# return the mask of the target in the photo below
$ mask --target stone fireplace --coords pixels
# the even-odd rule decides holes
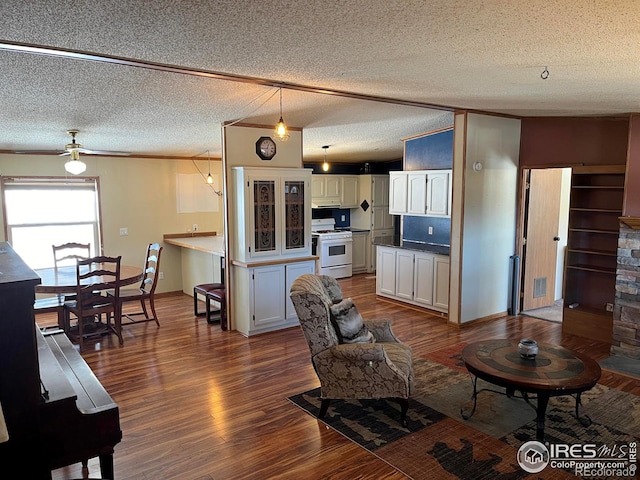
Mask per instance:
[[[613,332],[611,354],[624,356],[640,360],[640,219],[625,217],[623,223],[621,223],[617,254],[616,289],[616,295],[613,316]]]

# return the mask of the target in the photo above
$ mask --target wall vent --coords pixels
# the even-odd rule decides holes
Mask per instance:
[[[534,278],[534,289],[533,298],[538,298],[547,296],[547,277]]]

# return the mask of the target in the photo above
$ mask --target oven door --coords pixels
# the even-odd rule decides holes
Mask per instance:
[[[352,265],[352,238],[328,239],[319,238],[318,243],[318,247],[321,267],[328,267],[346,265]]]

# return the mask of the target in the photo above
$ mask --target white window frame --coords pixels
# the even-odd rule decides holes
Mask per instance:
[[[2,176],[0,183],[2,191],[2,208],[5,238],[29,265],[28,256],[28,252],[21,252],[25,247],[14,243],[13,230],[18,228],[33,227],[58,227],[62,229],[68,227],[92,225],[93,239],[91,243],[91,255],[101,255],[103,251],[102,246],[102,222],[99,177],[46,177],[24,176]],[[11,206],[7,204],[7,190],[13,189],[41,189],[62,190],[85,189],[91,190],[95,193],[96,210],[94,219],[90,221],[74,221],[73,219],[58,221],[21,224],[10,224],[8,210]],[[42,249],[51,250],[52,241],[48,239],[42,241]],[[30,265],[33,268],[45,268],[53,266],[53,255],[51,255],[51,265],[46,264]],[[33,201],[27,207],[37,209],[42,207]],[[70,238],[64,241],[79,241],[76,239]]]

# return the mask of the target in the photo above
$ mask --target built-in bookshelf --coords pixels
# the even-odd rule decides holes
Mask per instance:
[[[611,166],[591,166],[573,167],[572,172],[568,239],[565,262],[564,291],[563,332],[602,341],[611,341],[617,260],[617,249],[619,233],[619,218],[622,214],[624,191],[625,165],[613,165]]]

